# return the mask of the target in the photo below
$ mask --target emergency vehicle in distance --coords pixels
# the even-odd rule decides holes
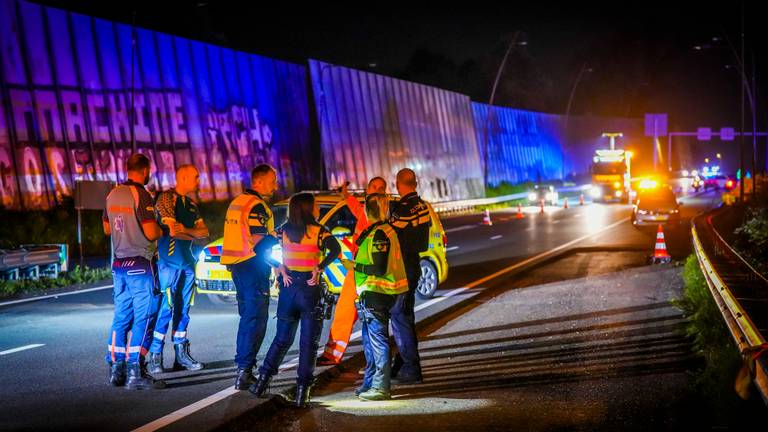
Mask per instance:
[[[590,194],[593,200],[605,202],[616,201],[623,203],[627,203],[629,199],[630,187],[630,165],[631,153],[621,149],[597,149],[593,158],[593,162],[591,168],[591,183]]]
[[[235,287],[229,271],[220,262],[223,237],[206,245],[199,254],[195,272],[198,294],[207,294],[214,303],[231,303],[235,301]],[[422,274],[416,293],[423,298],[429,298],[433,296],[439,284],[445,281],[448,275],[448,265],[446,255],[447,239],[439,217],[427,202],[431,220],[429,249],[421,254],[421,266]],[[314,195],[320,209],[319,223],[327,227],[339,241],[342,247],[343,258],[353,259],[349,246],[355,226],[356,220],[343,198],[338,193],[323,191]],[[331,293],[339,294],[347,271],[338,259],[327,267],[323,274],[323,280]],[[284,200],[275,204],[272,208],[276,228],[287,220],[288,200]],[[278,245],[272,249],[272,256],[278,261],[282,262],[282,247]],[[353,195],[362,203],[365,195],[357,193]],[[273,283],[272,295],[276,295],[277,291],[276,283]],[[393,200],[397,197],[390,195]]]

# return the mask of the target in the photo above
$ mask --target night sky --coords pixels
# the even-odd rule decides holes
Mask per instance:
[[[575,89],[571,114],[641,117],[645,112],[668,112],[672,130],[692,130],[699,126],[740,126],[739,76],[735,54],[729,47],[728,40],[739,53],[741,4],[728,2],[716,7],[700,2],[670,6],[663,3],[616,2],[614,6],[599,4],[580,6],[539,2],[540,6],[501,7],[497,5],[473,3],[474,7],[437,5],[431,10],[416,11],[405,7],[370,9],[359,6],[332,6],[323,1],[323,7],[267,7],[261,2],[238,6],[233,2],[127,2],[41,1],[46,4],[130,24],[134,10],[136,25],[298,63],[314,58],[461,92],[478,101],[487,101],[494,77],[513,34],[520,30],[519,42],[527,42],[514,48],[503,74],[495,103],[517,108],[563,114],[580,70],[584,71]],[[747,71],[751,75],[755,53],[759,128],[765,130],[765,107],[761,100],[767,70],[763,56],[768,29],[760,23],[757,5],[745,5],[745,28]],[[749,107],[746,128],[751,129]]]

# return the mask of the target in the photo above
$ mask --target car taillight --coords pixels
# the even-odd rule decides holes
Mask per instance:
[[[728,180],[726,183],[726,187],[731,188],[732,188],[734,183],[732,182],[734,181]]]
[[[445,233],[443,233],[442,238],[444,249],[447,248],[447,237]]]

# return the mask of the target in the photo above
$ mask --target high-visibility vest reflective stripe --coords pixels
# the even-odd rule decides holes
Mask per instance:
[[[373,256],[372,245],[374,236],[377,230],[382,230],[386,235],[390,242],[390,247],[387,264],[387,271],[385,275],[381,276],[355,274],[365,277],[356,278],[357,284],[357,291],[359,295],[365,291],[369,291],[392,295],[400,294],[408,290],[408,283],[404,267],[399,241],[393,228],[388,224],[384,224],[371,231],[361,244],[356,257],[355,262],[361,264],[368,265],[373,263]]]
[[[221,257],[220,261],[222,265],[227,265],[234,264],[245,261],[255,256],[254,248],[256,245],[252,239],[248,222],[248,218],[252,209],[259,204],[264,203],[260,198],[254,195],[247,194],[243,194],[234,199],[227,210],[224,228],[224,234]],[[272,218],[270,214],[267,230],[269,233],[274,229],[269,225],[273,223]]]
[[[309,227],[307,234],[302,239],[300,243],[293,243],[284,232],[282,237],[283,259],[283,264],[291,270],[295,271],[304,272],[312,271],[322,260],[322,252],[318,245],[318,237],[320,230],[315,227]]]

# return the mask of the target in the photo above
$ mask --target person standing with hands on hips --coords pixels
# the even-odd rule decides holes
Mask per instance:
[[[339,256],[341,247],[335,237],[316,221],[319,216],[319,208],[312,193],[300,193],[290,197],[287,221],[279,230],[283,254],[283,264],[279,269],[278,281],[281,287],[278,301],[277,318],[277,332],[259,371],[258,381],[249,389],[256,397],[263,397],[273,376],[278,373],[278,369],[294,340],[297,329],[300,323],[299,362],[295,405],[302,408],[309,404],[310,390],[314,379],[315,357],[322,329],[323,309],[323,288],[320,282],[320,278],[325,268]]]

